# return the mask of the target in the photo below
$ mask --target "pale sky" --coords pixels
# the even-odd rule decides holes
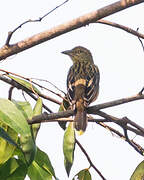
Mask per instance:
[[[144,53],[138,38],[121,30],[109,26],[98,24],[90,24],[90,25],[60,36],[23,52],[8,58],[1,63],[1,68],[27,77],[34,77],[48,80],[53,83],[61,89],[66,91],[66,79],[68,70],[72,63],[69,57],[61,54],[61,52],[79,45],[86,47],[92,52],[95,64],[97,64],[100,70],[101,79],[100,80],[100,93],[98,99],[92,104],[98,104],[117,99],[134,95],[138,93],[144,85],[144,73],[143,69],[144,65]],[[136,167],[143,159],[133,148],[121,139],[114,136],[107,130],[96,124],[89,123],[87,130],[84,135],[77,137],[89,155],[92,161],[95,165],[102,173],[107,180],[128,180]],[[22,1],[16,0],[10,1],[6,0],[1,2],[0,13],[0,46],[4,45],[8,31],[11,31],[23,22],[29,19],[37,19],[64,1],[60,0]],[[24,26],[15,33],[10,43],[14,43],[32,35],[43,31],[84,14],[92,11],[116,1],[92,0],[70,0],[67,3],[48,16],[40,23],[30,23]],[[37,139],[37,144],[39,148],[47,153],[55,170],[56,176],[61,180],[68,180],[64,167],[62,147],[64,131],[55,123],[43,123],[39,132]],[[139,32],[144,33],[144,24],[143,20],[144,14],[144,4],[141,4],[115,14],[106,18],[111,21],[130,27],[136,30],[139,26]],[[106,109],[103,111],[120,118],[126,116],[143,127],[144,126],[143,109],[144,103],[142,100],[127,104]],[[71,170],[70,179],[81,170],[89,167],[88,161],[78,147],[76,147],[74,163]],[[8,86],[4,83],[0,81],[1,97],[6,99],[8,95]],[[18,100],[24,100],[20,91],[15,90],[14,98]],[[57,112],[59,106],[47,102],[47,104],[53,111]],[[93,179],[102,180],[92,168],[90,170]],[[141,138],[132,136],[136,142],[142,143]],[[52,88],[48,83],[47,87]]]

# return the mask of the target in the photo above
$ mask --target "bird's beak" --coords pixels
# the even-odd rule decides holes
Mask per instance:
[[[71,55],[71,50],[67,50],[62,52],[60,52],[67,55]]]

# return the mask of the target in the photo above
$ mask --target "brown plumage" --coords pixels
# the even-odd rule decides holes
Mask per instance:
[[[100,76],[98,68],[95,64],[94,66],[93,58],[89,50],[83,47],[79,46],[70,50],[62,52],[63,53],[70,56],[74,64],[70,67],[67,78],[67,84],[68,98],[69,100],[72,104],[74,108],[75,112],[74,125],[76,129],[76,130],[80,132],[80,134],[86,130],[87,124],[87,118],[86,109],[88,105],[96,99],[99,91],[99,82]]]

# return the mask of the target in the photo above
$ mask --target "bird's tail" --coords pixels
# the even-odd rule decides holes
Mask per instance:
[[[79,99],[76,103],[76,113],[74,121],[74,126],[76,130],[77,130],[79,135],[83,134],[86,129],[87,125],[87,120],[86,107],[85,109],[83,99]]]

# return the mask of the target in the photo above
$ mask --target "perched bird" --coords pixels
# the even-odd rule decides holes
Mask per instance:
[[[64,54],[69,55],[73,62],[73,64],[70,68],[67,77],[67,88],[68,98],[74,108],[75,112],[74,125],[75,129],[81,134],[86,130],[87,124],[87,115],[86,110],[87,106],[97,98],[99,90],[99,82],[100,76],[98,67],[94,64],[93,58],[91,52],[87,49],[83,47],[79,46],[77,46],[71,50],[67,50],[62,52]]]

